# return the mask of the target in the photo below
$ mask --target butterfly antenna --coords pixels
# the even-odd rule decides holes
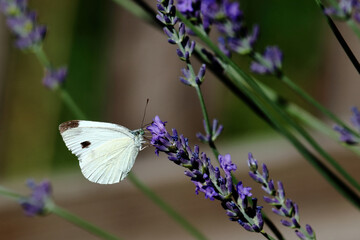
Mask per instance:
[[[141,128],[145,127],[144,126],[143,123],[144,125],[144,121],[146,114],[147,107],[149,102],[149,98],[148,97],[146,103],[143,116],[141,124]]]

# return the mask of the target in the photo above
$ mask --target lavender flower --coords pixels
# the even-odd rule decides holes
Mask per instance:
[[[24,210],[26,215],[29,216],[41,215],[46,214],[48,210],[46,207],[47,203],[49,203],[51,194],[51,185],[49,181],[44,181],[38,184],[37,184],[32,180],[28,180],[27,184],[28,186],[32,191],[31,195],[28,197],[21,200],[20,203]]]
[[[360,4],[359,0],[340,0],[338,6],[334,7],[329,7],[324,9],[324,13],[328,15],[333,16],[341,20],[347,21],[353,17],[356,21],[360,23]]]
[[[223,125],[220,124],[219,126],[218,121],[219,120],[215,119],[214,118],[212,127],[211,132],[211,134],[207,132],[206,128],[207,129],[205,120],[203,121],[205,132],[206,130],[206,135],[204,135],[201,133],[197,133],[196,135],[199,140],[203,142],[206,142],[215,141],[219,135],[220,135],[223,130]]]
[[[259,27],[256,25],[254,26],[252,31],[250,33],[244,23],[244,19],[243,12],[241,11],[239,3],[235,1],[233,2],[227,0],[223,1],[215,0],[206,0],[202,2],[201,8],[204,22],[215,25],[222,36],[218,40],[219,47],[226,55],[230,56],[232,51],[241,54],[248,54],[253,51],[253,47],[257,39],[259,31]]]
[[[158,4],[157,6],[158,10],[157,19],[163,23],[165,27],[163,29],[165,33],[168,37],[168,42],[172,44],[177,44],[178,46],[176,51],[178,56],[181,60],[186,62],[187,67],[182,69],[183,76],[179,80],[186,85],[196,87],[200,85],[203,81],[206,70],[206,65],[202,64],[197,75],[195,73],[191,65],[190,58],[194,50],[195,46],[195,41],[191,41],[189,37],[186,33],[185,25],[180,22],[179,25],[178,30],[176,29],[176,25],[178,21],[177,17],[175,16],[176,10],[172,0],[158,0]],[[196,1],[196,2],[183,0],[179,2],[178,6],[180,7],[182,12],[190,14],[196,7],[200,2]]]
[[[67,76],[67,69],[66,67],[62,67],[57,69],[47,68],[45,70],[45,75],[43,79],[43,82],[44,86],[50,89],[55,89],[61,84],[65,81],[65,79]]]
[[[7,20],[7,24],[10,29],[16,37],[15,45],[20,49],[28,49],[35,48],[41,45],[44,38],[46,34],[46,27],[37,23],[36,18],[36,13],[28,10],[27,7],[27,0],[0,0],[0,11],[6,16]]]
[[[338,125],[336,125],[332,128],[336,131],[340,133],[340,139],[338,139],[342,142],[344,142],[351,145],[355,144],[359,143],[358,142],[355,136],[349,132],[349,131],[342,127]]]
[[[259,74],[270,74],[281,75],[282,61],[283,58],[281,50],[276,46],[272,46],[271,48],[270,46],[266,48],[264,53],[263,56],[259,56],[256,60],[251,63],[251,71],[252,71]]]
[[[299,211],[298,205],[291,200],[285,197],[285,193],[283,185],[281,181],[278,181],[278,189],[276,190],[274,186],[273,180],[269,179],[269,173],[267,168],[265,164],[261,164],[263,169],[262,174],[258,171],[258,164],[256,160],[250,152],[249,154],[248,161],[248,165],[250,170],[249,175],[257,182],[261,184],[263,189],[269,196],[264,196],[264,200],[269,204],[273,206],[272,211],[276,214],[289,219],[289,220],[282,219],[281,222],[284,226],[289,227],[295,229],[295,234],[301,239],[312,240],[316,239],[315,234],[310,225],[306,225],[305,229],[302,228],[300,224]]]
[[[360,112],[357,107],[352,107],[351,109],[353,113],[353,116],[351,117],[351,121],[354,127],[355,126],[358,130],[360,133]]]
[[[231,158],[229,154],[223,156],[219,154],[220,168],[213,166],[210,160],[204,152],[200,152],[199,148],[196,144],[192,150],[188,143],[188,139],[181,135],[179,136],[175,128],[171,134],[165,129],[165,122],[162,122],[157,115],[151,125],[146,128],[152,135],[151,144],[156,148],[155,153],[163,152],[168,155],[168,159],[176,164],[186,168],[185,175],[191,178],[191,180],[195,185],[195,193],[203,192],[206,198],[213,200],[219,200],[222,206],[225,210],[231,221],[236,221],[248,231],[259,232],[262,230],[264,224],[261,213],[261,207],[257,205],[257,200],[253,197],[251,207],[248,203],[248,199],[251,195],[251,188],[243,186],[241,181],[234,187],[232,180],[231,172],[236,170],[236,165],[232,163]],[[225,172],[225,176],[221,176],[221,169]]]

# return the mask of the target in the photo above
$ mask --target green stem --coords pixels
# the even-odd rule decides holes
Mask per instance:
[[[349,127],[344,123],[336,116],[322,105],[313,98],[298,86],[289,78],[284,75],[279,79],[283,82],[290,88],[311,104],[313,105],[339,125],[343,127],[354,135],[360,138],[360,134],[355,131]]]
[[[359,40],[360,38],[360,30],[358,26],[353,20],[352,18],[349,18],[346,22],[349,27],[351,28],[358,38]]]
[[[159,207],[169,215],[195,238],[200,240],[204,240],[207,238],[199,231],[190,223],[177,212],[157,195],[152,191],[144,184],[133,174],[130,172],[127,177],[131,182]]]
[[[49,199],[46,203],[45,208],[48,211],[55,214],[80,227],[86,230],[91,233],[96,235],[103,239],[111,240],[115,240],[120,239],[108,233],[96,226],[91,224],[75,215],[55,205],[56,204]],[[1,186],[0,187],[0,195],[10,198],[16,201],[19,201],[23,199],[27,199],[24,196],[9,190]]]
[[[51,66],[51,64],[49,60],[42,47],[43,46],[37,46],[32,49],[32,50],[35,55],[39,61],[41,65],[45,67],[46,68],[50,68]]]
[[[83,229],[103,239],[110,240],[119,240],[120,238],[108,233],[107,232],[92,224],[69,212],[66,210],[57,206],[53,203],[51,203],[47,205],[48,209],[53,213],[66,220]]]
[[[0,195],[10,198],[11,198],[18,201],[19,200],[23,198],[23,196],[17,193],[11,191],[1,186],[0,187]]]
[[[202,111],[205,123],[206,128],[207,128],[206,130],[209,134],[209,139],[208,143],[213,152],[213,153],[216,157],[218,160],[219,152],[216,147],[214,142],[212,139],[212,132],[209,119],[207,112],[206,107],[203,96],[201,91],[200,86],[196,85],[196,87],[195,88],[198,96]]]
[[[129,12],[130,12],[137,17],[147,22],[148,23],[153,25],[154,24],[153,17],[152,17],[140,6],[136,2],[136,0],[135,1],[123,0],[113,0],[114,2],[118,4],[124,8]]]
[[[69,93],[64,89],[60,87],[55,90],[58,92],[58,93],[63,102],[67,105],[71,112],[72,111],[74,115],[74,117],[75,115],[77,119],[82,120],[86,119],[86,117],[79,107],[75,102]]]

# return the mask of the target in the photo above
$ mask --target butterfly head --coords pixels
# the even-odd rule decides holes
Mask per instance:
[[[141,136],[145,134],[145,133],[144,129],[140,128],[142,129],[139,129],[131,131],[131,133],[135,135],[136,136]]]

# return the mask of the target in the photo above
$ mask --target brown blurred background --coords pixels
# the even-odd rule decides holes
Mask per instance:
[[[164,34],[124,11],[112,1],[58,0],[30,0],[29,5],[38,11],[40,22],[47,25],[49,29],[44,48],[55,66],[68,65],[69,75],[65,87],[90,119],[118,123],[132,129],[140,128],[146,98],[150,99],[145,122],[149,123],[157,115],[168,122],[168,129],[175,128],[189,138],[191,144],[198,144],[194,134],[202,129],[202,117],[195,91],[178,81],[183,63],[178,60],[174,46],[167,44]],[[45,178],[52,180],[55,202],[95,224],[124,239],[193,239],[185,231],[140,192],[127,180],[111,186],[102,186],[88,182],[81,174],[76,158],[67,150],[60,137],[57,128],[60,123],[74,118],[56,95],[42,86],[43,69],[33,55],[24,53],[14,48],[11,37],[1,16],[0,21],[0,152],[0,185],[22,193],[29,192],[23,184],[28,177],[39,181]],[[319,239],[358,239],[360,218],[359,211],[337,193],[302,157],[293,147],[259,119],[208,71],[202,88],[210,117],[219,119],[226,129],[217,143],[221,153],[230,153],[238,166],[237,177],[242,179],[245,184],[253,186],[255,196],[261,199],[263,194],[247,175],[246,154],[251,151],[259,161],[267,163],[272,179],[284,181],[287,196],[299,204],[302,224],[310,224],[315,230]],[[258,44],[259,51],[267,45],[278,45],[285,54],[284,68],[289,76],[322,103],[345,120],[349,119],[351,106],[359,105],[359,77],[334,38],[314,2],[280,1],[257,1],[241,0],[248,24],[260,23],[261,37]],[[194,185],[183,174],[183,169],[166,160],[166,156],[155,157],[153,148],[149,147],[140,153],[133,169],[135,174],[205,234],[210,239],[263,239],[260,235],[247,232],[235,223],[229,222],[219,203],[206,200],[203,195],[195,196]],[[0,239],[93,239],[97,238],[55,216],[29,218],[25,217],[19,206],[11,200],[0,197]],[[338,144],[315,134],[320,143],[359,181],[360,160],[342,148]],[[264,76],[261,80],[304,107],[313,110],[274,79]],[[355,53],[359,52],[359,42],[345,25],[338,24]],[[249,61],[238,56],[234,58],[244,69],[248,69]],[[288,239],[297,239],[291,230],[282,227],[278,224]],[[264,206],[268,215],[272,215],[269,206]],[[272,216],[275,223],[281,219],[276,216]],[[201,145],[201,150],[208,151],[207,146]],[[156,1],[147,1],[154,8]]]

